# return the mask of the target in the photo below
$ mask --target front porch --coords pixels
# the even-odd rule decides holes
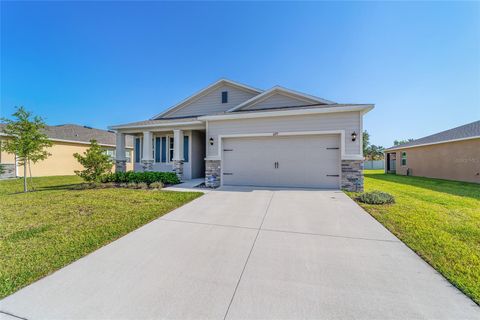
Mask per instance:
[[[118,130],[116,134],[117,139],[116,144],[116,171],[122,172],[126,171],[126,159],[122,157],[124,154],[126,136],[131,134],[134,138],[134,154],[133,158],[134,166],[134,171],[146,171],[175,172],[182,181],[193,179],[204,178],[205,174],[205,161],[204,161],[206,149],[205,127],[197,125],[188,125],[183,127],[166,128],[162,126],[143,128],[133,128]]]

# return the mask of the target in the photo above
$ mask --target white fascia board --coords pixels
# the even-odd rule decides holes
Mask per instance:
[[[193,101],[209,93],[214,88],[223,84],[228,84],[230,85],[246,91],[256,93],[260,93],[264,91],[256,88],[255,88],[230,80],[222,78],[208,86],[204,88],[171,107],[164,111],[152,117],[151,119],[154,120],[176,109],[180,109],[187,105],[188,103]]]
[[[254,112],[236,113],[229,113],[220,115],[202,116],[197,119],[201,120],[216,121],[238,119],[263,118],[268,117],[288,116],[303,115],[314,114],[331,113],[346,112],[361,111],[363,114],[373,109],[375,107],[372,105],[363,105],[357,106],[331,107],[304,109],[281,110],[275,111]]]
[[[470,137],[456,139],[453,139],[436,142],[420,144],[416,145],[402,147],[400,146],[393,148],[391,148],[384,150],[384,153],[387,153],[391,151],[395,151],[400,150],[412,148],[425,146],[434,145],[447,143],[454,142],[469,140],[476,139],[480,139],[480,136],[474,136]]]
[[[255,102],[260,102],[272,95],[276,92],[284,93],[288,96],[294,98],[307,99],[305,100],[309,101],[313,103],[336,104],[334,102],[317,97],[306,94],[289,89],[280,86],[276,86],[272,88],[232,108],[227,111],[228,112],[239,110]]]
[[[186,126],[203,124],[204,122],[203,121],[195,120],[196,121],[176,122],[170,122],[158,124],[135,125],[125,125],[109,126],[108,128],[112,130],[129,129],[144,128],[165,127]]]

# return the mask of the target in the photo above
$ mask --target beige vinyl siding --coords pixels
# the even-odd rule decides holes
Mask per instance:
[[[361,117],[360,112],[338,112],[340,113],[302,115],[265,118],[237,119],[233,120],[209,121],[208,126],[207,138],[212,137],[215,142],[213,146],[208,145],[207,150],[207,157],[214,157],[218,156],[218,135],[245,134],[283,132],[316,131],[322,131],[345,130],[345,150],[346,154],[353,154],[357,155],[361,154],[361,146],[360,142],[361,128]],[[356,142],[352,142],[351,135],[354,130],[357,134]]]
[[[185,106],[167,113],[162,117],[179,117],[190,116],[205,115],[214,113],[223,112],[236,106],[252,98],[256,94],[245,90],[241,90],[235,87],[227,85],[223,85],[204,95],[198,98],[192,102]],[[221,96],[223,91],[228,91],[228,103],[222,103]]]
[[[15,155],[13,154],[7,153],[7,152],[0,149],[0,164],[14,164],[15,162]],[[1,139],[0,137],[0,143],[4,143],[2,142],[7,139],[6,137],[2,137]]]
[[[73,156],[74,153],[78,153],[83,154],[90,146],[86,144],[81,144],[58,142],[54,142],[52,147],[47,149],[51,155],[45,160],[37,162],[36,164],[31,163],[32,176],[45,176],[68,175],[75,175],[74,170],[82,170],[83,168]],[[19,176],[23,176],[23,166],[19,166],[17,171],[18,171]],[[127,163],[127,170],[133,170],[133,163]],[[116,147],[104,147],[113,151]],[[133,160],[133,150],[131,150],[131,155]]]
[[[266,109],[284,107],[291,106],[308,105],[313,103],[310,101],[295,98],[282,94],[276,93],[259,102],[249,106],[243,108],[240,110],[247,110]]]

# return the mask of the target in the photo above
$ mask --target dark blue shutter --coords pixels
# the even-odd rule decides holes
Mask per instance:
[[[161,140],[161,162],[166,162],[166,154],[167,150],[166,141],[166,137],[162,137]]]
[[[141,158],[140,151],[140,138],[136,138],[135,141],[135,162],[138,163],[140,162],[140,156]]]
[[[184,160],[185,162],[189,162],[189,138],[188,136],[184,136]]]
[[[160,137],[156,137],[155,140],[155,162],[160,162],[160,157],[161,141]]]

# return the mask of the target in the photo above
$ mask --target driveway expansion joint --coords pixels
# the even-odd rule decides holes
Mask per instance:
[[[357,240],[374,241],[386,242],[399,243],[403,243],[399,240],[380,239],[368,238],[356,237],[348,236],[336,235],[328,234],[312,233],[296,231],[280,230],[274,229],[262,228],[261,231],[272,232],[286,233],[295,234],[310,235],[315,236],[328,237],[341,238]]]
[[[257,233],[255,237],[251,248],[247,257],[241,273],[236,285],[232,296],[224,316],[224,320],[226,319],[229,311],[234,299],[238,288],[245,270],[248,263],[250,257],[253,251],[254,247],[259,235],[264,222],[269,209],[273,198],[275,194],[275,191],[273,191],[267,206],[260,225],[258,229]]]
[[[195,224],[204,225],[215,226],[219,227],[234,228],[246,229],[253,230],[258,230],[258,228],[242,226],[229,225],[219,224],[210,223],[194,221],[184,220],[171,219],[163,218],[158,220],[165,221],[175,222],[184,223]]]
[[[17,316],[11,313],[4,311],[0,310],[0,313],[14,318],[24,320],[28,320],[28,319],[23,317]]]

